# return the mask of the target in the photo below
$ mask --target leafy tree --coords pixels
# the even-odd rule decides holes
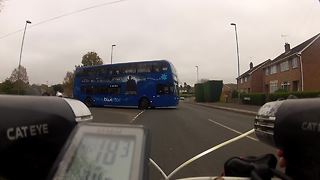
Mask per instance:
[[[11,82],[11,81],[7,79],[7,80],[0,85],[0,92],[6,94],[17,94],[19,93],[22,95],[26,94],[26,89],[27,89],[29,85],[25,83],[21,80],[19,81]],[[20,86],[20,93],[19,91],[19,84]]]
[[[71,97],[73,96],[73,91],[74,77],[74,73],[72,72],[67,72],[63,82],[63,91],[66,96]]]
[[[19,76],[19,67],[15,68],[12,72],[11,75],[8,80],[12,82],[12,83],[17,81],[19,78],[23,83],[28,84],[29,82],[29,81],[27,73],[26,68],[22,66],[20,66],[20,79]]]
[[[0,92],[4,94],[11,94],[12,90],[14,87],[13,83],[11,81],[8,80],[4,81],[4,82],[0,84]]]
[[[60,92],[62,93],[63,91],[63,84],[54,84],[56,85],[52,85],[51,87],[55,93],[59,91]]]
[[[83,65],[84,66],[101,65],[103,64],[103,62],[101,58],[100,58],[96,52],[89,52],[82,57],[82,62],[81,62]]]

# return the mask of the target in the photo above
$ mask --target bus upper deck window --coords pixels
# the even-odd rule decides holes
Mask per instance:
[[[145,63],[141,64],[138,64],[137,72],[140,73],[144,73],[151,72],[152,65],[150,64]]]
[[[100,70],[101,75],[108,75],[109,73],[109,69],[105,67],[102,67]]]
[[[157,63],[153,63],[152,66],[152,72],[160,72],[161,66],[161,64]]]
[[[128,65],[128,66],[124,68],[124,73],[127,74],[132,74],[136,73],[137,70],[135,66],[133,65]]]
[[[163,71],[167,71],[168,69],[168,64],[163,62],[164,63],[160,63],[162,64],[161,69]]]

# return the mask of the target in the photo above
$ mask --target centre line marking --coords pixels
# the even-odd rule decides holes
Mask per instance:
[[[240,135],[244,133],[241,133],[241,132],[229,127],[215,121],[211,119],[208,119],[208,121],[209,121],[220,126],[225,128]],[[254,141],[259,141],[259,140],[250,136],[245,136],[248,138]]]
[[[144,110],[142,111],[135,116],[130,122],[131,123],[132,123],[144,112],[146,111]]]

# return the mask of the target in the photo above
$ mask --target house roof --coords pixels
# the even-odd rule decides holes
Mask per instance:
[[[270,64],[272,64],[287,58],[293,55],[298,54],[305,50],[307,48],[316,40],[320,37],[320,33],[316,35],[300,44],[291,49],[290,50],[289,52],[285,52],[279,55],[279,56],[272,60]]]
[[[227,88],[232,90],[237,88],[237,84],[229,83],[227,84],[223,84],[223,86]]]
[[[261,63],[256,66],[255,66],[239,76],[239,77],[235,79],[237,79],[247,76],[251,75],[251,74],[263,66],[267,63],[271,61],[270,59],[267,60]]]

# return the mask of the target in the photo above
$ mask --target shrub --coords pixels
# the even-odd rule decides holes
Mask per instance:
[[[232,93],[232,98],[238,98],[238,91],[237,90],[233,90]]]
[[[257,105],[261,105],[265,104],[266,100],[266,95],[262,93],[254,93],[244,94],[243,92],[240,96],[242,103],[244,104]]]
[[[272,93],[268,95],[267,101],[275,101],[281,99],[287,99],[289,95],[292,95],[297,97],[298,98],[312,98],[319,97],[320,93],[319,91],[315,92],[294,92],[278,93]]]

